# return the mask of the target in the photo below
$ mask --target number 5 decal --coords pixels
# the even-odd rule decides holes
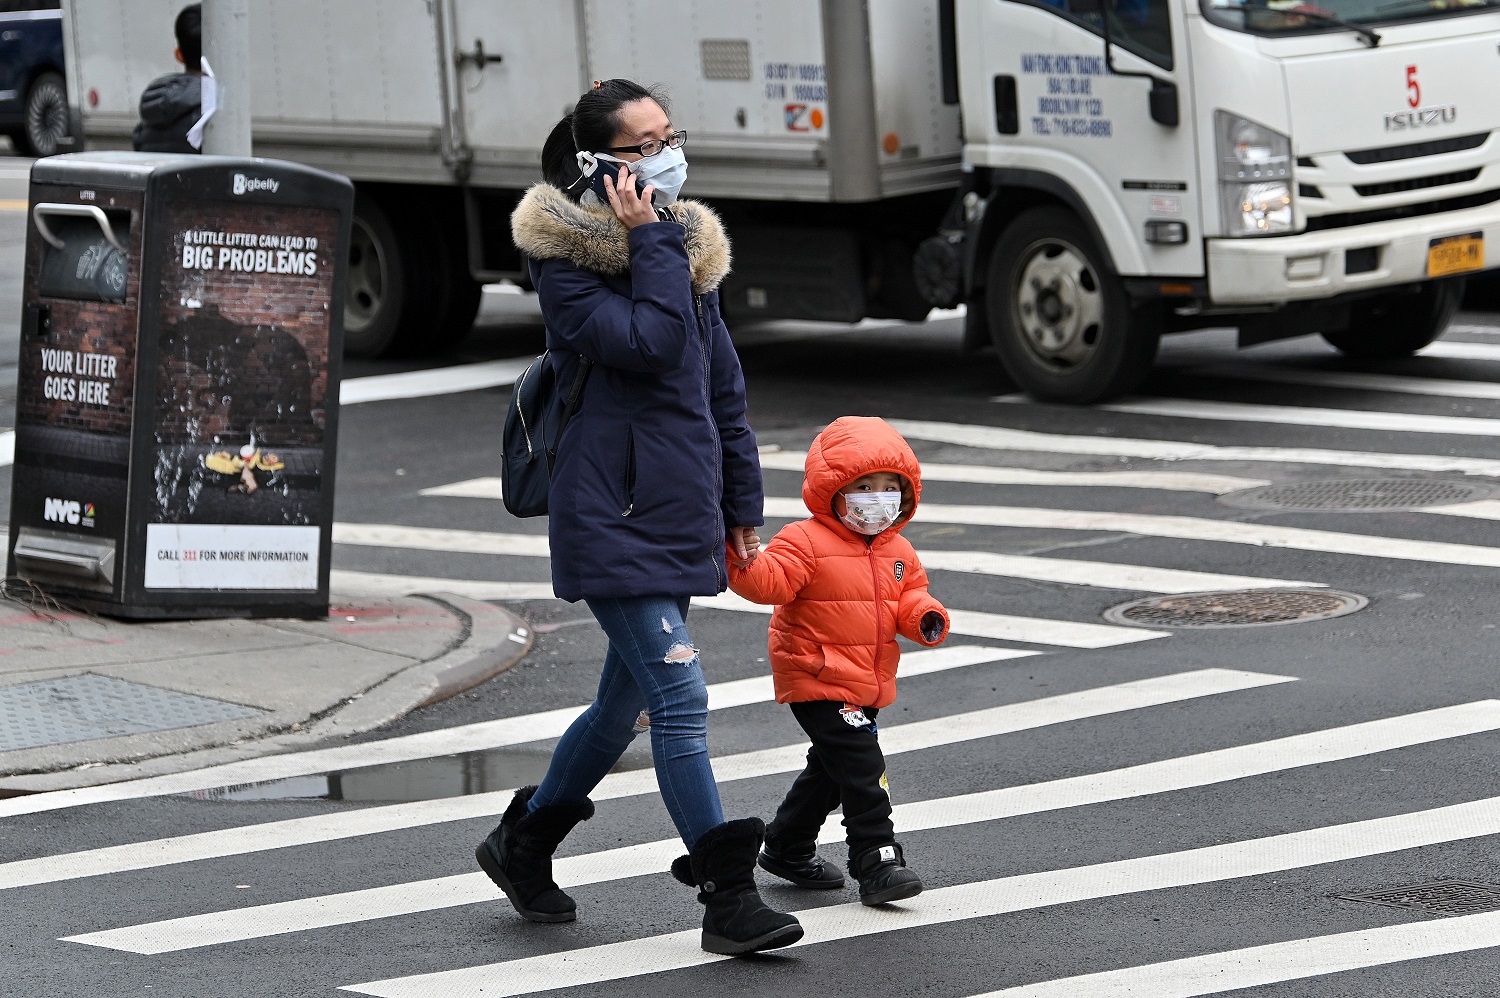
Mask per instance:
[[[1416,65],[1408,65],[1406,69],[1406,87],[1408,91],[1408,103],[1410,107],[1415,108],[1420,104],[1421,89],[1416,77],[1418,69]]]

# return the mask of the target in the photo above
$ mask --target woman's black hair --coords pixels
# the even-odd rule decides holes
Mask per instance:
[[[665,93],[658,87],[646,87],[627,79],[611,79],[597,84],[579,98],[573,110],[559,121],[545,140],[542,151],[543,176],[547,183],[563,189],[576,201],[585,189],[576,160],[578,150],[600,151],[611,145],[619,130],[621,111],[625,105],[641,99],[651,99],[667,111],[668,103]]]

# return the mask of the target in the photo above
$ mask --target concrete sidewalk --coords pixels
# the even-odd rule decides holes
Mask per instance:
[[[511,667],[529,651],[534,635],[520,619],[502,607],[456,595],[440,594],[335,600],[327,620],[213,620],[135,623],[0,599],[0,795],[91,785],[171,772],[308,747],[376,727],[417,707],[452,696]]]

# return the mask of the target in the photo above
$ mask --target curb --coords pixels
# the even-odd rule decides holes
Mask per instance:
[[[180,772],[270,755],[302,750],[369,731],[422,707],[453,697],[514,667],[529,653],[535,642],[534,632],[522,619],[504,607],[451,594],[414,594],[457,616],[463,625],[460,635],[440,656],[412,665],[347,698],[323,715],[300,721],[300,728],[224,744],[100,765],[85,770],[67,769],[0,777],[0,789],[33,792],[77,788]]]
[[[352,735],[389,723],[412,711],[448,699],[511,669],[533,648],[535,637],[529,626],[507,608],[449,593],[413,594],[442,606],[466,622],[465,632],[445,654],[398,673],[345,701],[343,706],[307,727],[306,735],[313,740]]]

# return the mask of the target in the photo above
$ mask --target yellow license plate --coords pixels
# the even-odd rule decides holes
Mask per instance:
[[[1429,244],[1427,276],[1435,278],[1479,270],[1484,267],[1484,243],[1482,231],[1432,240]]]

